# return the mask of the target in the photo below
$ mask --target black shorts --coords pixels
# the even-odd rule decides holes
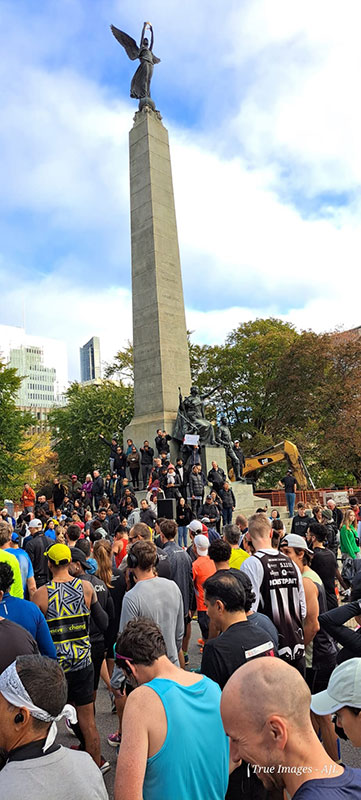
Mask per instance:
[[[92,661],[94,668],[94,692],[98,689],[101,668],[104,658],[104,651],[105,647],[104,642],[96,642],[91,644],[91,655]]]
[[[64,673],[68,684],[68,702],[75,706],[74,707],[87,705],[93,702],[94,684],[94,665],[90,663],[90,665],[81,669],[73,671],[71,670]]]

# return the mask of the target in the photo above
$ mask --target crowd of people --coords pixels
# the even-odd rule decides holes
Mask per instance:
[[[215,800],[262,800],[286,796],[304,800],[322,797],[352,800],[361,797],[361,771],[341,764],[340,738],[348,737],[357,748],[361,744],[361,575],[358,570],[360,509],[354,497],[344,515],[332,500],[309,509],[299,502],[288,533],[278,511],[260,508],[248,518],[236,513],[233,486],[215,461],[204,476],[197,448],[190,451],[187,461],[170,462],[168,433],[157,430],[158,458],[147,441],[139,452],[129,440],[129,453],[101,437],[110,451],[110,471],[104,478],[97,469],[82,482],[73,473],[67,485],[56,479],[50,499],[24,484],[22,513],[15,520],[4,507],[0,522],[0,746],[3,752],[0,787],[11,800],[24,788],[29,798],[45,798],[53,781],[58,799],[107,798],[103,777],[110,769],[106,748],[118,748],[114,800],[200,800],[205,797]],[[109,692],[109,718],[118,722],[102,742],[96,722],[96,698],[100,680]],[[189,671],[189,646],[194,620],[199,622],[199,667]],[[56,722],[62,717],[75,742],[72,749],[56,743]],[[158,499],[162,496],[176,500],[174,519],[158,516]],[[146,498],[137,500],[140,470]]]

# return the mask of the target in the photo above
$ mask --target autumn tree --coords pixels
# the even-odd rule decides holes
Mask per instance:
[[[106,448],[101,442],[99,438],[101,432],[108,440],[115,434],[121,444],[123,428],[130,422],[133,412],[133,388],[110,380],[105,380],[98,384],[83,385],[78,383],[72,383],[66,394],[67,402],[66,406],[52,411],[49,418],[56,450],[59,458],[59,468],[61,473],[68,474],[74,472],[82,477],[96,466],[104,469],[109,466],[109,455]]]

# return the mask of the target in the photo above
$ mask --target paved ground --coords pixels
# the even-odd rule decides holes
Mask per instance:
[[[107,742],[107,736],[116,730],[117,726],[117,717],[111,714],[111,706],[108,693],[102,683],[98,693],[96,720],[101,739],[103,756],[110,762],[112,769],[105,777],[105,781],[109,795],[110,800],[113,800],[113,786],[116,764],[116,749],[109,746]],[[190,657],[190,662],[189,667],[194,669],[199,667],[200,661],[199,648],[197,644],[197,639],[200,635],[198,624],[194,620],[192,623],[192,635],[189,653]],[[351,744],[343,741],[342,746],[342,758],[345,763],[350,766],[361,768],[361,751],[353,748]],[[62,720],[59,724],[59,735],[58,739],[63,745],[68,746],[78,741],[66,731]]]

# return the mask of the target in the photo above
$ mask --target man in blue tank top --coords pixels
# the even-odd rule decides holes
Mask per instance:
[[[137,689],[128,696],[123,718],[122,735],[116,774],[114,800],[120,800],[128,795],[131,786],[131,796],[136,800],[223,800],[227,789],[229,772],[229,743],[223,729],[220,713],[220,687],[205,676],[184,672],[167,658],[164,639],[158,626],[151,619],[141,618],[129,622],[119,637],[116,647],[116,661],[123,669],[128,681]]]

